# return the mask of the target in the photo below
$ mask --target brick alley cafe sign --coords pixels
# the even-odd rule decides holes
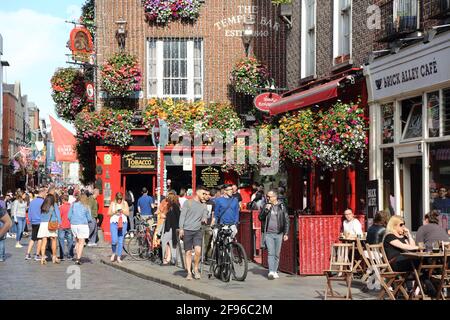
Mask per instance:
[[[156,167],[156,152],[125,152],[122,157],[122,171],[155,171]]]
[[[281,96],[275,93],[263,93],[255,97],[254,102],[254,106],[259,110],[263,112],[269,112],[271,104],[276,102],[280,100]]]

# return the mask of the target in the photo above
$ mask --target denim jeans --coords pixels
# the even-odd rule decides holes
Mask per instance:
[[[278,270],[281,247],[283,240],[283,233],[279,234],[270,233],[266,233],[265,236],[265,241],[268,252],[268,260],[269,272],[277,272]]]
[[[110,228],[112,244],[112,250],[113,254],[115,254],[119,257],[121,257],[123,248],[124,241],[124,237],[127,231],[127,223],[123,223],[123,228],[119,230],[118,227],[118,223],[110,223]]]
[[[91,244],[95,244],[97,241],[98,226],[97,225],[96,219],[94,219],[90,222],[88,222],[89,230],[89,243]]]
[[[70,228],[68,229],[59,229],[58,232],[58,237],[60,257],[62,258],[64,257],[65,241],[63,240],[67,240],[68,254],[68,256],[73,257],[74,255],[74,251],[73,234]]]
[[[0,240],[0,260],[4,260],[6,258],[5,249],[6,244],[6,240],[4,239],[5,240]]]
[[[17,217],[16,240],[18,242],[20,242],[22,238],[23,232],[25,228],[26,222],[26,218],[24,217]]]

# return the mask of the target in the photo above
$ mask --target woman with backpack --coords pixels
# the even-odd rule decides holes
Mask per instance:
[[[40,262],[42,266],[47,263],[46,259],[46,255],[47,241],[49,237],[51,241],[52,261],[54,263],[60,263],[60,261],[57,257],[56,247],[57,245],[57,236],[58,227],[61,222],[61,218],[60,214],[59,209],[55,202],[55,198],[52,194],[48,194],[45,198],[41,206],[41,220],[37,237],[38,239],[42,239],[41,250],[41,260]]]

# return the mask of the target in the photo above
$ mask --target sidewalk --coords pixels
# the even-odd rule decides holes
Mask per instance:
[[[205,299],[218,300],[322,300],[326,283],[325,277],[317,276],[304,277],[280,273],[280,278],[276,280],[267,280],[267,270],[258,264],[250,263],[246,280],[242,282],[232,280],[226,283],[214,278],[208,279],[208,265],[204,267],[201,280],[185,280],[186,271],[176,266],[161,266],[153,264],[148,261],[134,261],[130,256],[125,256],[121,264],[110,261],[111,250],[105,248],[107,244],[103,244],[91,250],[89,254],[96,254],[98,259],[105,264],[144,279],[159,283]],[[377,292],[372,291],[365,293],[361,290],[364,286],[360,280],[354,279],[352,286],[353,300],[374,300],[377,296]],[[336,289],[341,293],[345,290],[344,284],[335,284]]]

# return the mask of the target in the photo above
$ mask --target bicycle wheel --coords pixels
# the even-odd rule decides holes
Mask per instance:
[[[226,248],[227,251],[223,252],[223,254],[221,258],[221,271],[220,269],[221,280],[225,282],[229,282],[231,277],[231,271],[232,267],[230,253]]]
[[[144,238],[138,236],[129,240],[127,247],[127,253],[135,260],[142,261],[147,259],[147,252],[148,250],[147,245]]]
[[[214,246],[213,250],[212,257],[210,264],[209,276],[210,278],[213,274],[215,278],[219,279],[221,274],[220,266],[218,256],[218,250],[217,246]]]
[[[243,247],[240,243],[232,243],[231,246],[231,257],[233,278],[238,281],[244,281],[246,278],[248,270],[248,263],[246,253]]]

